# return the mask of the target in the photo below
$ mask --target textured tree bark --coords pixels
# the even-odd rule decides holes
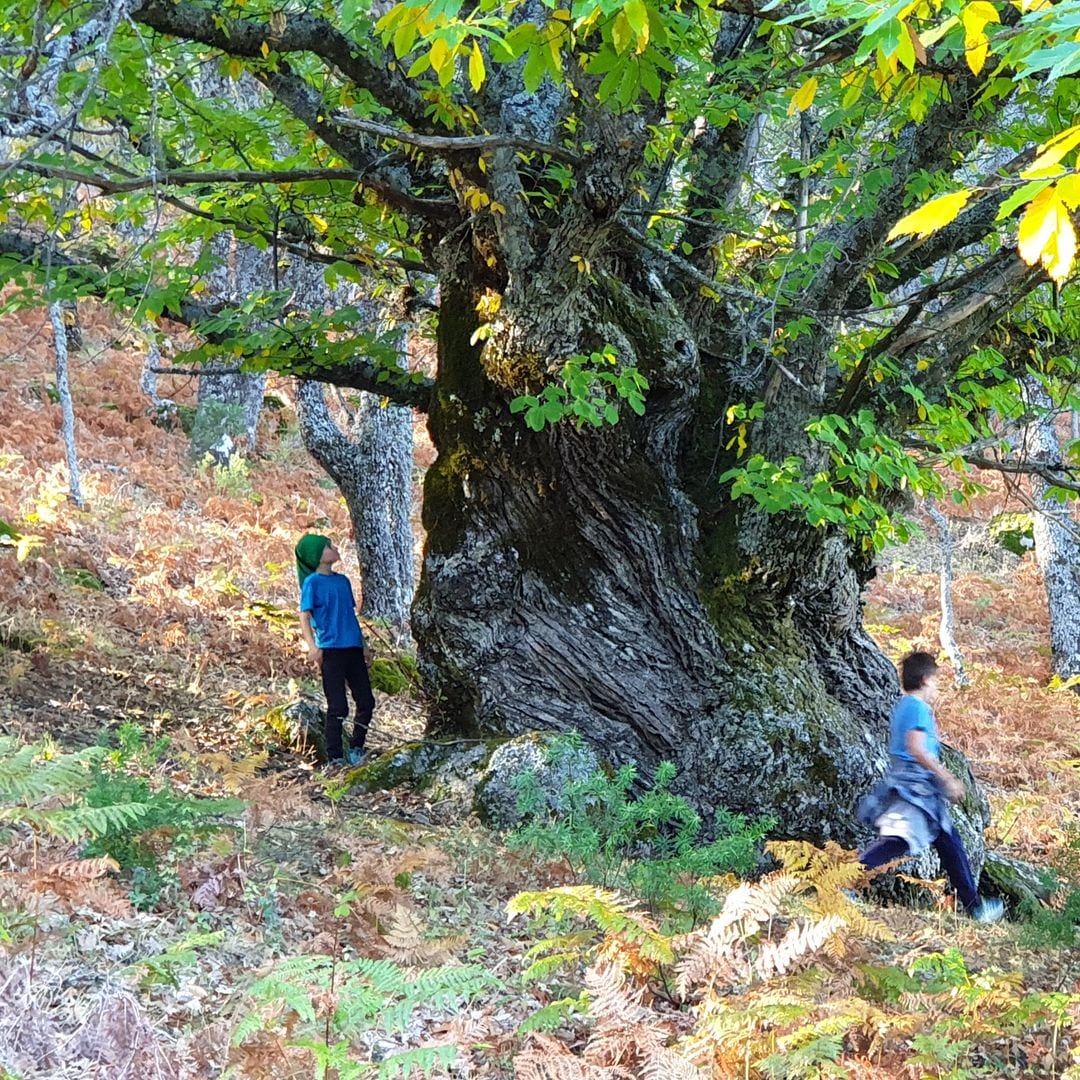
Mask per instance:
[[[1031,483],[1034,502],[1033,529],[1036,559],[1042,573],[1050,618],[1051,658],[1053,672],[1064,680],[1080,674],[1080,540],[1077,526],[1070,513],[1069,504],[1060,502],[1049,495],[1051,485],[1040,476],[1031,476]],[[1061,449],[1055,427],[1056,410],[1041,383],[1031,375],[1023,380],[1024,395],[1037,417],[1026,428],[1024,454],[1028,460],[1053,464],[1061,462]]]
[[[411,520],[413,439],[411,410],[398,406],[384,406],[376,395],[363,393],[361,404],[344,430],[335,422],[327,405],[323,383],[302,380],[298,385],[297,408],[305,446],[340,489],[348,507],[353,527],[363,586],[361,613],[368,619],[385,621],[396,634],[405,632],[415,588],[413,537]]]
[[[940,545],[939,593],[940,607],[939,639],[942,647],[953,666],[955,686],[967,686],[969,681],[962,654],[955,637],[955,615],[953,601],[953,546],[951,528],[948,520],[932,499],[928,498],[926,508],[939,533]]]
[[[81,475],[75,439],[75,420],[69,380],[68,329],[65,324],[63,306],[59,301],[49,304],[49,314],[54,340],[56,383],[62,414],[62,431],[69,477],[69,497],[80,510],[86,506],[81,485]]]

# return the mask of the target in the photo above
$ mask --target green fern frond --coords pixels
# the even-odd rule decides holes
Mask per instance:
[[[40,744],[18,745],[14,739],[7,737],[0,741],[0,803],[40,803],[56,798],[72,796],[85,790],[92,781],[91,766],[102,759],[105,753],[104,747],[90,747],[74,753],[49,756]]]
[[[476,965],[450,965],[409,973],[390,961],[363,957],[344,962],[322,955],[290,957],[279,962],[269,973],[252,985],[248,993],[257,1008],[240,1020],[233,1034],[233,1044],[240,1045],[262,1029],[295,1017],[290,1026],[298,1028],[293,1045],[306,1045],[317,1057],[332,1053],[340,1057],[341,1042],[327,1048],[314,1002],[334,986],[337,1001],[331,1022],[336,1035],[344,1037],[346,1049],[361,1033],[378,1028],[392,1033],[409,1028],[418,1009],[454,1012],[482,991],[498,983],[490,973]],[[405,1066],[422,1069],[429,1060],[438,1064],[443,1058],[418,1057],[413,1061],[404,1055],[394,1056]],[[441,1054],[452,1053],[452,1048],[436,1048]],[[342,1076],[350,1070],[335,1066]]]
[[[536,892],[523,892],[511,899],[506,907],[510,916],[526,913],[536,914],[544,913],[557,920],[569,917],[588,920],[609,939],[618,938],[636,947],[644,958],[657,963],[672,963],[675,959],[671,939],[660,932],[650,917],[636,909],[636,902],[627,899],[612,891],[587,885],[564,886]]]
[[[438,1068],[446,1069],[453,1064],[458,1054],[458,1047],[451,1045],[435,1047],[422,1047],[387,1056],[379,1063],[377,1075],[380,1080],[391,1080],[396,1077],[408,1077],[416,1070],[426,1077],[431,1077]]]
[[[584,1016],[587,1012],[589,1004],[589,996],[586,991],[577,996],[563,998],[551,1002],[537,1011],[519,1025],[517,1032],[519,1036],[535,1031],[545,1032],[554,1031],[565,1025],[568,1020],[575,1016]]]
[[[581,963],[583,954],[579,951],[573,952],[557,952],[533,961],[522,973],[522,980],[526,983],[548,979],[555,973],[563,969],[570,969]]]

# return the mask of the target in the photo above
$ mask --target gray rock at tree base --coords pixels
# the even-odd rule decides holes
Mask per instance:
[[[474,808],[481,820],[497,828],[508,829],[520,824],[521,818],[517,808],[518,793],[515,780],[524,773],[534,772],[546,807],[556,813],[565,808],[565,793],[568,785],[585,781],[600,769],[600,763],[594,751],[586,744],[572,745],[564,738],[546,733],[513,739],[503,743],[491,755],[476,791]]]
[[[349,789],[366,792],[384,790],[406,784],[430,795],[434,800],[458,806],[463,816],[474,812],[485,823],[500,829],[511,828],[518,823],[516,777],[535,770],[548,807],[558,810],[563,804],[563,794],[568,783],[589,778],[599,767],[599,761],[591,748],[569,746],[564,738],[553,733],[532,733],[511,739],[467,740],[430,740],[406,744],[348,772],[341,783]]]
[[[303,752],[312,751],[319,763],[326,763],[325,724],[325,712],[313,700],[301,698],[284,707],[280,712],[287,736],[295,747]]]

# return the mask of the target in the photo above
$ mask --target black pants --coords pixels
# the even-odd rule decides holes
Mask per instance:
[[[322,655],[322,682],[327,704],[325,735],[327,756],[330,761],[344,758],[342,727],[349,713],[346,685],[351,692],[356,706],[356,715],[349,747],[354,750],[363,750],[375,703],[362,647],[341,649],[324,649]]]
[[[964,847],[956,831],[949,833],[943,832],[934,840],[933,845],[960,901],[969,914],[975,911],[979,903],[979,897]],[[908,857],[910,853],[909,845],[901,837],[885,836],[880,838],[860,855],[860,862],[869,870],[897,859]]]

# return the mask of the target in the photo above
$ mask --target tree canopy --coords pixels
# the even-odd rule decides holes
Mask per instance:
[[[812,523],[843,522],[882,544],[893,528],[880,492],[934,483],[900,443],[977,460],[994,434],[984,420],[1023,412],[1007,347],[986,330],[1048,278],[1060,289],[1074,266],[1080,179],[1071,163],[1078,147],[1076,5],[1043,2],[767,3],[540,2],[262,3],[134,2],[59,4],[8,2],[3,11],[2,201],[8,220],[1,244],[9,304],[36,300],[43,278],[52,298],[96,294],[143,317],[171,316],[195,326],[205,342],[188,360],[220,355],[379,389],[401,401],[424,406],[431,388],[424,378],[403,379],[355,310],[297,311],[274,281],[235,309],[201,303],[209,238],[223,229],[279,254],[324,263],[327,275],[419,291],[448,268],[448,246],[468,245],[486,273],[475,336],[482,341],[514,316],[502,294],[541,257],[563,261],[568,294],[598,271],[611,237],[653,264],[694,324],[703,358],[729,355],[714,339],[740,333],[740,368],[719,419],[738,455],[724,478],[769,510],[801,509]],[[527,424],[615,422],[622,406],[643,410],[649,379],[606,341],[587,352],[551,356],[506,378]],[[805,420],[833,463],[807,476],[801,459],[748,449],[747,430],[766,410],[775,377],[814,400]],[[1019,316],[1045,361],[1072,368],[1053,343],[1073,336],[1069,305],[1036,299]],[[827,371],[800,372],[801,339],[817,339],[828,331]],[[264,89],[255,108],[229,87],[253,81]],[[582,220],[600,226],[589,239],[574,230]],[[881,412],[903,413],[903,422],[883,426]]]

